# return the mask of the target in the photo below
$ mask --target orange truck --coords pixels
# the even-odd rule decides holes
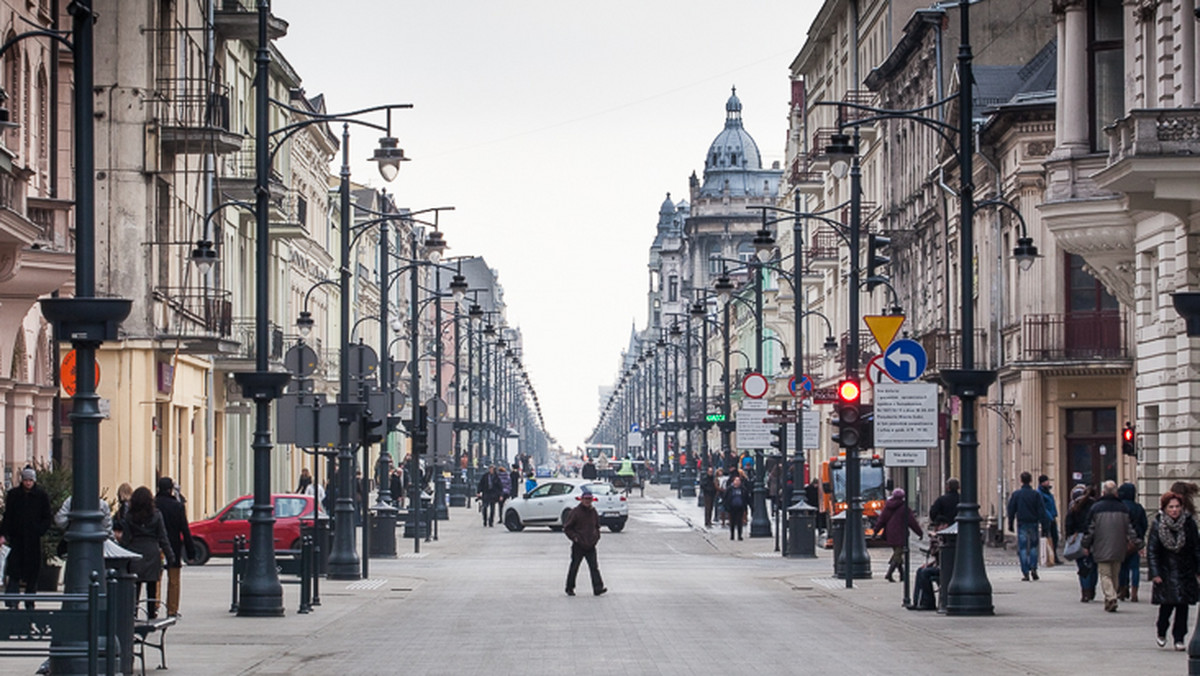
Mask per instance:
[[[882,461],[878,456],[859,457],[863,513],[867,521],[865,533],[868,540],[874,535],[873,523],[883,509],[887,498],[887,482]],[[830,523],[829,518],[847,509],[846,477],[846,455],[842,454],[835,458],[824,461],[821,465],[821,487],[820,510],[822,517],[821,521],[826,524]],[[832,538],[827,534],[825,541],[825,548],[832,548]]]

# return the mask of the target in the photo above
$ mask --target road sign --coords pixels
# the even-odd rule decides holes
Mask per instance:
[[[766,424],[772,424],[776,425],[781,424],[793,424],[797,422],[797,416],[793,414],[794,415],[775,415],[762,418],[762,422]]]
[[[812,392],[813,388],[813,382],[808,375],[802,375],[799,380],[794,376],[789,379],[789,390],[792,396],[806,395]]]
[[[826,387],[824,388],[818,388],[813,390],[812,400],[814,404],[829,404],[837,402],[837,391],[835,387]]]
[[[741,449],[765,449],[771,447],[771,441],[775,438],[770,434],[771,426],[761,421],[767,414],[767,402],[762,399],[747,399],[742,402],[736,420],[736,448]]]
[[[60,381],[65,392],[70,396],[74,397],[77,387],[76,362],[76,350],[72,349],[64,356],[61,364],[60,373]],[[95,385],[98,386],[100,381],[100,365],[95,361]]]
[[[884,354],[884,366],[891,377],[900,382],[908,382],[918,379],[923,373],[927,363],[926,353],[921,344],[910,339],[902,339],[892,343],[886,350]]]
[[[875,386],[874,413],[874,441],[877,446],[885,448],[932,448],[938,446],[938,385],[931,383],[919,383],[899,384],[881,383]]]
[[[881,350],[887,350],[905,320],[904,315],[869,315],[862,318],[875,339]]]
[[[634,433],[640,432],[640,427],[638,423],[631,423],[629,432]]]
[[[757,399],[761,398],[767,394],[769,387],[769,382],[763,374],[755,372],[750,372],[743,378],[742,385],[742,390],[746,396],[753,399]]]
[[[886,449],[885,454],[884,463],[886,467],[924,467],[928,466],[928,451],[924,448],[919,449]]]
[[[865,371],[865,378],[869,384],[873,385],[883,382],[898,382],[887,371],[884,364],[884,355],[876,355],[869,361]]]

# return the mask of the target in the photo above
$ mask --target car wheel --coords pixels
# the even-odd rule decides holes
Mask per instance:
[[[209,548],[205,542],[194,538],[193,545],[195,557],[188,562],[192,565],[204,565],[210,559],[210,552]]]
[[[565,525],[568,518],[570,514],[570,509],[562,511],[560,523],[551,526],[551,529],[555,531],[561,531]]]
[[[504,522],[507,529],[512,532],[519,532],[523,530],[524,526],[519,516],[515,510],[509,509],[505,516]]]
[[[626,522],[621,520],[620,522],[611,524],[608,527],[611,532],[615,533],[619,533],[624,529]]]

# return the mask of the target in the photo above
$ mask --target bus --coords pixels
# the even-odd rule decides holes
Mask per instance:
[[[861,493],[863,504],[863,514],[866,520],[865,534],[868,539],[874,535],[874,521],[883,510],[887,497],[887,483],[884,469],[881,459],[877,456],[859,457],[861,484]],[[847,476],[845,455],[841,453],[838,457],[824,461],[821,466],[821,491],[820,506],[821,520],[826,524],[830,523],[829,518],[847,509],[846,480]],[[827,533],[825,548],[832,548],[832,538]]]

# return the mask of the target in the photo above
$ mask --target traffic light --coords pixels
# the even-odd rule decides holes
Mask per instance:
[[[872,291],[881,281],[886,281],[887,277],[878,271],[879,267],[889,265],[890,257],[881,252],[890,245],[890,238],[882,235],[874,234],[869,234],[867,258],[868,265],[866,281],[866,287],[868,292]]]
[[[770,433],[773,438],[770,444],[773,448],[779,450],[781,454],[785,454],[787,446],[786,433],[786,428],[783,424],[771,429]]]
[[[385,433],[383,427],[384,421],[381,417],[377,416],[369,410],[366,410],[362,419],[362,443],[366,445],[370,445],[378,443],[383,439]]]
[[[843,448],[858,448],[862,439],[861,412],[860,404],[861,398],[860,382],[856,379],[847,379],[839,383],[837,392],[838,396],[837,408],[838,442]]]
[[[860,414],[860,434],[859,449],[865,449],[874,448],[874,425],[873,404],[863,404],[859,406]]]
[[[412,439],[412,452],[416,455],[426,454],[428,451],[428,427],[427,412],[425,406],[419,405],[415,407],[416,417],[417,415],[415,429],[410,430],[410,434]]]
[[[1127,422],[1122,432],[1122,454],[1127,455],[1136,456],[1135,429],[1131,424]]]

